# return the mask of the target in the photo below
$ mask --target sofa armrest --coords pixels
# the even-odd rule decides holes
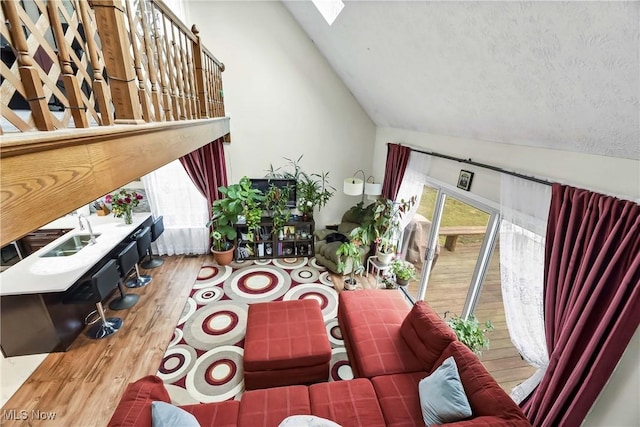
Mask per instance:
[[[325,240],[327,235],[334,233],[336,233],[336,230],[333,230],[326,228],[324,229],[315,230],[314,234],[316,237],[317,241]]]
[[[529,427],[532,425],[525,420],[517,419],[513,419],[509,420],[495,416],[481,416],[475,418],[457,422],[451,423],[442,424],[443,426],[452,427],[469,427],[477,425],[497,427],[516,427],[520,426],[525,427]]]

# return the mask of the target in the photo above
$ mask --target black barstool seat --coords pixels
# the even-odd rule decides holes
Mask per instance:
[[[86,333],[90,338],[97,339],[104,338],[113,334],[119,330],[123,324],[122,319],[115,317],[106,318],[101,301],[108,296],[118,285],[120,278],[115,260],[110,260],[93,275],[90,281],[84,282],[76,288],[69,292],[64,296],[63,301],[66,304],[80,304],[90,302],[95,303],[97,312],[100,317]]]
[[[146,269],[150,269],[159,267],[164,263],[163,259],[158,257],[154,258],[153,251],[150,245],[148,251],[149,259],[141,263],[141,266]],[[155,242],[158,238],[164,231],[163,217],[159,215],[159,217],[155,219],[151,227],[151,241]]]
[[[139,295],[135,294],[129,294],[125,293],[125,289],[123,282],[131,270],[137,262],[138,255],[136,242],[130,242],[118,255],[117,260],[119,271],[120,279],[118,282],[118,286],[120,293],[120,297],[113,299],[109,306],[110,309],[117,310],[121,310],[130,308],[136,304],[139,299]]]

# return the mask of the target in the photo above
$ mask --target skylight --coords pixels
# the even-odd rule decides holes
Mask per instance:
[[[312,2],[316,7],[330,26],[331,26],[344,7],[344,3],[340,0],[312,0]]]

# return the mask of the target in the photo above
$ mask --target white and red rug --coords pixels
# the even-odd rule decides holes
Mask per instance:
[[[353,377],[337,320],[338,297],[327,271],[316,263],[314,258],[289,258],[264,261],[249,261],[233,263],[229,266],[206,264],[202,266],[157,374],[165,383],[173,402],[179,405],[239,399],[244,390],[242,360],[248,305],[252,303],[281,300],[314,299],[320,304],[332,349],[332,355],[329,381],[349,379]]]

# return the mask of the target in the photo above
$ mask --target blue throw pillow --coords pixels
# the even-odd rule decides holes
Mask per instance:
[[[420,403],[424,421],[426,426],[437,425],[447,423],[460,421],[471,416],[472,412],[462,384],[454,358],[451,356],[444,361],[431,375],[421,380],[418,386]]]
[[[154,401],[151,406],[152,416],[152,427],[173,427],[177,426],[186,427],[201,427],[197,420],[193,415],[178,407],[161,401]]]

